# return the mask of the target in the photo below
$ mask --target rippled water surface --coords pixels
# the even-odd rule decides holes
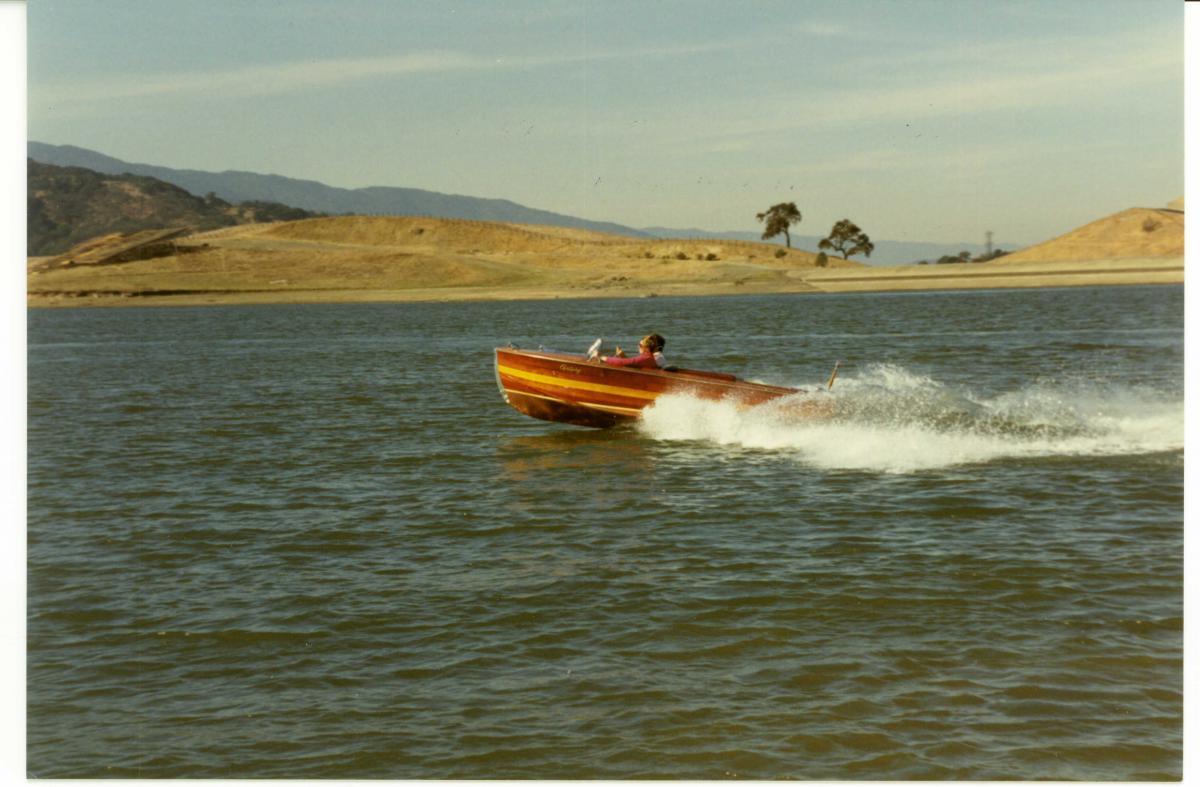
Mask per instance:
[[[1157,779],[1180,777],[1182,704],[1183,288],[1150,287],[961,293],[449,304],[34,310],[29,313],[28,770],[38,777],[484,778]],[[491,349],[507,343],[582,351],[596,336],[629,344],[652,329],[667,337],[670,362],[786,385],[818,385],[840,358],[833,420],[803,423],[780,407],[745,410],[676,396],[659,401],[636,429],[593,431],[529,420],[504,405],[494,385]]]

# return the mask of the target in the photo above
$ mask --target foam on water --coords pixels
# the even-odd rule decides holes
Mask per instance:
[[[856,376],[840,377],[833,391],[801,394],[754,408],[741,408],[733,402],[712,402],[684,395],[663,396],[644,412],[639,428],[645,435],[662,440],[697,440],[748,448],[794,452],[804,463],[827,469],[849,469],[901,473],[1018,458],[1065,456],[1115,456],[1182,450],[1184,439],[1182,399],[1153,389],[1088,380],[1036,381],[1017,390],[987,397],[910,372],[896,365],[872,365]],[[798,414],[796,405],[813,398],[832,399],[835,414],[828,419],[811,419]]]

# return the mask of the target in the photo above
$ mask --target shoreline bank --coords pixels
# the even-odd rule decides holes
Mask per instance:
[[[689,281],[644,279],[613,285],[580,284],[563,282],[490,286],[447,286],[399,289],[343,288],[190,289],[168,286],[173,283],[164,277],[163,286],[149,285],[139,290],[27,290],[27,308],[239,305],[276,304],[442,302],[496,300],[532,300],[780,294],[808,295],[826,293],[1035,288],[1183,284],[1186,261],[1182,258],[1158,259],[1128,259],[1006,264],[1000,262],[826,270],[766,281]]]

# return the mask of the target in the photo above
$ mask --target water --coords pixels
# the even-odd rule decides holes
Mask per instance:
[[[495,303],[30,311],[29,317],[28,770],[38,777],[342,778],[1169,779],[1182,774],[1183,294],[1180,286],[959,293]],[[628,343],[651,329],[667,336],[670,362],[789,385],[820,384],[840,358],[834,420],[808,424],[772,407],[750,411],[678,397],[657,404],[638,428],[600,432],[534,421],[506,407],[495,390],[490,351],[504,343],[582,350],[597,336]]]

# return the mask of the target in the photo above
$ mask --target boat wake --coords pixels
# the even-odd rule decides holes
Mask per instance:
[[[851,469],[901,473],[1010,459],[1064,456],[1120,456],[1183,450],[1184,441],[1184,409],[1182,397],[1143,387],[1108,384],[1092,380],[1035,382],[1012,392],[986,396],[920,376],[893,365],[871,365],[856,376],[840,376],[834,391],[801,394],[751,408],[679,395],[665,395],[643,411],[638,428],[645,435],[658,440],[698,440],[739,447],[794,452],[805,463],[829,469]],[[834,414],[825,420],[800,417],[807,399],[832,400]]]

